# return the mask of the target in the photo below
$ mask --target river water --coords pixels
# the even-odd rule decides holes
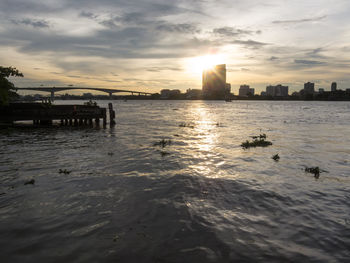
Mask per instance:
[[[48,128],[27,128],[3,130],[0,134],[0,250],[1,262],[349,262],[350,252],[350,102],[236,101],[229,103],[213,101],[113,101],[117,125],[111,128],[52,127]],[[244,149],[239,145],[252,136],[266,133],[273,146]],[[305,167],[319,166],[322,172],[317,180],[313,174],[305,173]],[[163,139],[172,141],[164,147],[153,145]],[[271,157],[278,153],[281,158],[277,163]],[[99,106],[106,106],[109,101],[98,101]],[[36,184],[23,185],[33,178]],[[70,171],[70,174],[58,173],[60,169]],[[59,103],[83,103],[79,102],[56,102]]]

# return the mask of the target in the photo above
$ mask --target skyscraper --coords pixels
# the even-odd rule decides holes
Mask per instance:
[[[308,82],[304,84],[304,90],[305,94],[314,94],[315,91],[314,86],[315,88],[315,84],[310,82]]]
[[[288,95],[288,86],[283,86],[280,84],[276,86],[271,86],[271,85],[266,87],[266,93],[268,96],[277,97],[287,97]]]
[[[213,69],[204,70],[203,72],[202,79],[202,86],[203,94],[205,98],[220,99],[224,99],[227,88],[226,90],[226,67],[225,63],[220,65],[216,65]]]
[[[337,83],[335,82],[334,81],[331,85],[331,91],[336,91],[337,89]]]

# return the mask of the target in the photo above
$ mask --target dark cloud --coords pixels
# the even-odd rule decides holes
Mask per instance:
[[[26,19],[16,20],[11,20],[12,23],[17,25],[21,25],[21,24],[34,27],[35,28],[47,28],[49,27],[49,23],[45,20],[39,20],[35,19],[25,18]]]
[[[327,63],[321,61],[307,60],[297,59],[293,61],[297,64],[312,65],[323,65]]]
[[[313,22],[322,20],[326,18],[327,16],[325,15],[323,16],[311,18],[302,19],[292,20],[276,20],[271,23],[278,24],[293,24],[309,22]]]
[[[230,43],[234,44],[238,44],[243,46],[247,48],[253,49],[257,49],[270,44],[266,43],[265,43],[252,40],[236,40]]]
[[[217,35],[231,37],[235,37],[245,35],[250,35],[258,31],[245,30],[232,27],[220,27],[222,28],[217,28],[213,29],[213,33]]]
[[[269,59],[270,61],[274,61],[279,59],[279,58],[275,56],[271,56]]]
[[[83,17],[91,19],[96,19],[98,16],[91,12],[83,11],[81,11],[79,15],[81,17]]]
[[[164,23],[157,26],[156,25],[156,30],[169,32],[182,33],[192,33],[192,34],[196,33],[200,33],[201,30],[196,27],[195,25],[186,23],[182,24],[176,24]]]

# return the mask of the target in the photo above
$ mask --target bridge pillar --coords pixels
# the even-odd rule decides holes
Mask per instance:
[[[114,93],[110,92],[109,93],[109,97],[112,98],[112,94]]]
[[[51,102],[55,101],[54,100],[54,91],[51,91]]]

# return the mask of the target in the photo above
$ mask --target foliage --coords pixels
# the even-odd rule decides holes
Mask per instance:
[[[241,146],[242,147],[246,149],[252,147],[266,147],[272,145],[272,142],[265,140],[266,138],[266,134],[261,134],[258,136],[253,136],[251,137],[255,140],[251,142],[247,140],[247,141],[242,143]]]
[[[318,179],[320,174],[320,170],[319,167],[306,167],[305,170],[305,172],[307,172],[315,175],[313,176],[317,179]]]
[[[281,157],[277,154],[276,154],[272,156],[272,159],[276,161],[278,161],[280,158]]]
[[[172,145],[170,144],[172,143],[170,139],[168,140],[163,139],[161,140],[160,141],[153,144],[155,146],[159,146],[163,148],[168,145]]]
[[[8,78],[12,76],[19,77],[23,77],[23,74],[19,72],[16,68],[12,67],[4,67],[0,66],[0,105],[4,105],[8,104],[9,100],[17,96],[16,89],[13,83],[8,80]]]

